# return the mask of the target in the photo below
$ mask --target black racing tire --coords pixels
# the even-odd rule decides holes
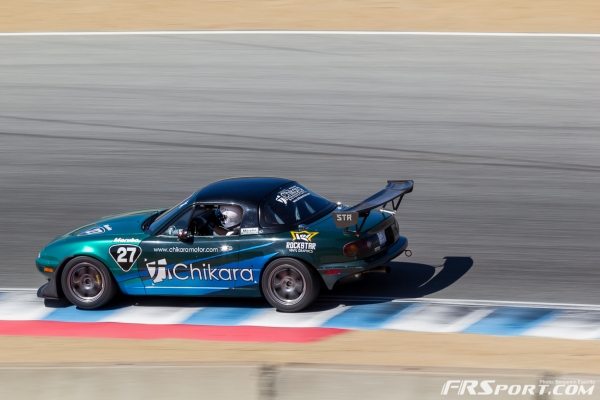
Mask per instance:
[[[118,291],[117,286],[111,274],[106,266],[98,260],[88,257],[81,256],[74,258],[67,263],[61,273],[61,288],[66,298],[74,305],[81,309],[95,309],[101,307],[109,302],[114,298]]]
[[[302,262],[292,258],[281,258],[273,261],[267,265],[263,273],[261,281],[261,287],[263,295],[268,302],[280,312],[297,312],[307,307],[314,302],[318,295],[320,290],[321,282],[319,277],[314,269]]]

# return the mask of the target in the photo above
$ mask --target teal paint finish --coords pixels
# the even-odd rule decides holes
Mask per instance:
[[[372,256],[365,258],[348,257],[343,254],[344,245],[359,239],[353,228],[336,228],[331,212],[345,210],[345,206],[332,206],[309,222],[280,229],[262,227],[259,223],[260,196],[253,194],[257,203],[229,202],[218,197],[219,193],[212,184],[208,192],[199,191],[172,209],[173,219],[151,229],[144,229],[144,222],[158,214],[160,210],[147,210],[107,217],[56,238],[41,251],[36,261],[37,269],[58,286],[56,275],[69,260],[78,256],[92,257],[103,263],[109,270],[123,293],[131,295],[234,296],[261,297],[260,284],[264,268],[272,260],[283,257],[290,257],[303,261],[316,269],[327,288],[331,289],[340,279],[386,263],[404,251],[407,245],[406,238],[400,236]],[[184,239],[165,232],[165,227],[188,211],[208,204],[226,204],[239,205],[244,211],[240,234],[229,236],[194,236]],[[379,211],[371,211],[361,230],[360,239],[389,226],[394,217]],[[277,181],[277,190],[282,190],[295,182]],[[268,185],[261,181],[261,189],[268,195]],[[44,267],[49,267],[56,272],[44,272]],[[296,192],[287,192],[286,196],[293,196]]]
[[[139,275],[135,270],[139,257],[128,271],[120,267],[110,252],[111,247],[115,246],[124,248],[137,246],[149,235],[141,229],[141,224],[158,210],[150,210],[118,215],[113,217],[106,217],[96,222],[77,229],[65,235],[59,237],[45,247],[40,253],[36,261],[36,266],[43,274],[50,278],[52,274],[44,273],[42,268],[50,267],[56,270],[71,259],[78,256],[86,256],[94,258],[105,264],[114,277],[123,293],[133,295],[145,294],[144,287]]]

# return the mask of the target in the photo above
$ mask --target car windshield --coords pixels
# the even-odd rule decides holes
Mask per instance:
[[[163,223],[169,220],[175,216],[180,210],[190,204],[192,196],[190,196],[170,209],[162,213],[150,224],[149,229],[151,232],[155,232]]]
[[[313,217],[323,212],[328,211],[335,207],[333,203],[311,191],[296,183],[293,183],[274,193],[261,204],[260,211],[261,226],[289,226],[307,222]]]

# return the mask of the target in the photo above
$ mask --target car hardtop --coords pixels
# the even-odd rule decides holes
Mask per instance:
[[[323,209],[304,221],[292,224],[283,224],[275,226],[265,226],[259,222],[259,211],[262,203],[272,195],[285,188],[295,185],[301,185],[297,182],[289,179],[273,177],[240,177],[221,180],[210,184],[196,192],[190,198],[190,204],[233,204],[241,206],[243,210],[242,220],[240,225],[241,229],[260,229],[260,234],[270,234],[284,232],[303,224],[314,221],[333,211],[329,208]],[[331,202],[331,208],[336,206]]]
[[[214,204],[233,203],[249,207],[256,208],[265,197],[279,189],[290,184],[296,183],[295,181],[283,178],[269,177],[239,177],[221,180],[210,184],[196,192],[192,195],[193,203],[212,203]]]

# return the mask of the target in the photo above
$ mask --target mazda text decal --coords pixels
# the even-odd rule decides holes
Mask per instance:
[[[240,280],[246,282],[254,282],[253,270],[249,268],[241,268],[219,267],[215,268],[208,264],[203,263],[200,265],[181,263],[174,264],[172,268],[168,268],[168,264],[167,259],[163,258],[156,261],[146,262],[146,267],[154,285],[165,280],[173,280],[185,281],[190,280],[213,281],[233,281]]]
[[[110,247],[109,252],[113,259],[123,271],[128,272],[132,267],[141,254],[142,252],[141,247],[134,245],[114,245]]]
[[[113,241],[115,243],[130,243],[139,244],[141,241],[141,239],[133,238],[126,238],[116,237],[118,238],[114,238]]]
[[[286,249],[291,252],[305,252],[312,253],[316,248],[316,243],[313,243],[312,240],[319,232],[299,231],[291,231],[292,241],[286,242]]]

